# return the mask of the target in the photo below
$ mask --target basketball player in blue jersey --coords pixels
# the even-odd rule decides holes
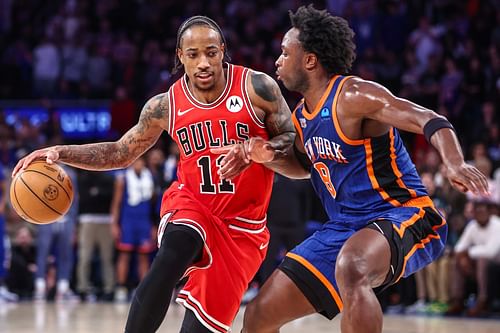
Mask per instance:
[[[217,150],[227,154],[219,173],[229,179],[239,172],[238,162],[245,160],[261,163],[282,159],[290,161],[284,174],[293,177],[309,177],[331,220],[321,229],[290,252],[246,309],[243,332],[258,333],[278,332],[280,327],[290,321],[317,312],[331,319],[342,311],[341,327],[342,333],[378,333],[382,331],[382,311],[375,295],[376,290],[384,288],[424,267],[439,256],[445,245],[447,233],[447,223],[435,208],[427,193],[403,144],[396,127],[409,132],[424,134],[427,139],[439,152],[446,168],[446,175],[454,187],[463,192],[488,193],[486,178],[475,168],[465,163],[457,137],[451,124],[443,117],[421,106],[394,96],[382,85],[356,77],[347,76],[355,57],[352,31],[345,20],[309,6],[299,8],[296,13],[290,13],[292,27],[283,38],[282,53],[276,62],[278,79],[282,81],[287,89],[301,93],[304,97],[295,110],[292,116],[297,132],[295,148],[285,156],[276,154],[273,145],[260,138],[252,138],[244,143],[244,149],[232,147]]]

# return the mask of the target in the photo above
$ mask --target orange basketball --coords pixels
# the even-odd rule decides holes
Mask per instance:
[[[46,224],[51,223],[61,218],[70,208],[73,198],[73,188],[71,179],[63,169],[57,164],[48,164],[43,160],[36,160],[14,178],[10,187],[10,197],[12,205],[16,212],[26,221],[37,224]]]

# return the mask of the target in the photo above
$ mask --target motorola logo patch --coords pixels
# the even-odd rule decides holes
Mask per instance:
[[[237,96],[231,96],[227,99],[226,104],[226,106],[229,111],[235,113],[240,111],[243,107],[243,101],[241,97]]]

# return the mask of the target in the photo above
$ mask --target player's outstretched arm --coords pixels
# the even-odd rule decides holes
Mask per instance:
[[[90,170],[106,170],[122,168],[129,166],[134,160],[145,152],[157,141],[163,130],[167,128],[168,120],[168,98],[166,93],[152,97],[143,107],[138,123],[122,136],[118,141],[87,144],[81,145],[60,145],[37,150],[29,154],[19,161],[13,170],[12,175],[14,178],[17,173],[25,168],[36,159],[45,159],[50,164],[58,161],[78,168]]]
[[[463,192],[470,191],[476,194],[488,194],[488,185],[486,177],[478,170],[465,162],[459,141],[453,128],[444,116],[439,115],[433,111],[404,99],[396,97],[384,87],[374,82],[354,78],[347,81],[343,89],[344,93],[339,101],[345,113],[354,117],[372,119],[413,133],[424,134],[429,141],[438,151],[447,170],[446,175],[453,186]]]

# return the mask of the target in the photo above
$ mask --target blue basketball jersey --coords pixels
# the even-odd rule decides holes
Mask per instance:
[[[127,169],[122,176],[124,177],[125,183],[122,203],[121,220],[133,220],[135,223],[144,222],[148,225],[151,224],[149,220],[152,208],[151,200],[153,195],[153,179],[151,173],[146,169],[142,170],[140,175],[138,175],[131,169]],[[137,219],[143,219],[143,221],[137,221]]]
[[[302,100],[295,110],[292,118],[312,164],[311,171],[311,181],[331,221],[335,223],[345,223],[354,228],[359,227],[355,223],[366,223],[367,219],[374,218],[392,208],[402,206],[409,200],[428,195],[420,179],[398,132],[394,127],[387,134],[377,137],[354,140],[347,138],[342,131],[336,113],[336,109],[339,93],[343,85],[350,77],[334,76],[316,108],[311,112],[305,109],[305,105]]]

